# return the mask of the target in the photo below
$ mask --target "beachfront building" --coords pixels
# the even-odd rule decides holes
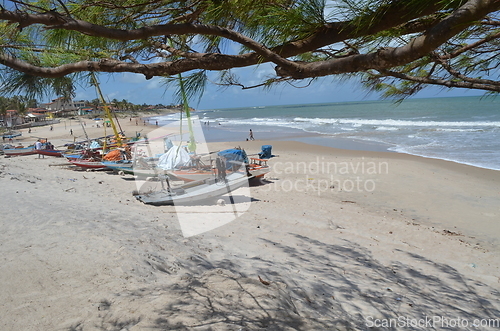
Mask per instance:
[[[83,100],[75,101],[61,97],[56,99],[52,100],[52,102],[40,105],[41,107],[46,109],[50,112],[57,117],[63,117],[77,115],[82,108],[88,108],[89,106]]]
[[[85,107],[80,108],[78,111],[78,115],[86,115],[95,114],[95,112],[94,108],[85,106]]]
[[[5,115],[3,119],[3,126],[10,128],[23,124],[23,118],[19,113],[17,110],[6,110]]]
[[[51,115],[50,111],[44,108],[28,108],[28,112],[26,116],[25,117],[25,121],[30,122],[43,122],[49,120],[47,119],[51,119]]]

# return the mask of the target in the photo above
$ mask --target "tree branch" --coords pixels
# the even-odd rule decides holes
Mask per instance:
[[[405,74],[388,70],[379,70],[379,72],[386,76],[389,76],[408,81],[410,81],[422,84],[443,86],[450,88],[464,88],[471,89],[484,90],[496,92],[500,92],[500,86],[496,81],[494,85],[482,83],[481,80],[477,80],[472,78],[468,78],[468,81],[456,81],[441,79],[435,79],[427,77],[418,77]]]
[[[276,67],[277,76],[289,76],[298,79],[323,76],[344,73],[365,71],[371,69],[384,69],[403,65],[411,62],[428,54],[464,29],[491,12],[500,9],[500,0],[470,0],[463,6],[432,28],[425,34],[415,38],[406,45],[395,48],[382,48],[373,53],[359,55],[355,55],[345,58],[331,60],[302,65],[300,71],[288,72],[286,68]]]
[[[155,36],[196,34],[218,36],[231,40],[247,47],[256,52],[239,55],[227,55],[215,53],[193,55],[176,61],[142,64],[126,62],[110,59],[104,59],[100,61],[82,61],[51,68],[38,67],[6,54],[0,54],[0,63],[28,74],[45,77],[59,77],[80,71],[131,72],[144,74],[148,78],[155,76],[171,75],[197,69],[210,70],[222,70],[239,67],[243,67],[270,61],[278,65],[276,69],[278,76],[299,79],[329,75],[365,71],[372,69],[380,70],[406,64],[428,54],[452,37],[489,13],[500,8],[500,0],[470,0],[466,4],[432,27],[423,35],[412,40],[405,46],[394,48],[382,48],[375,52],[366,54],[356,54],[341,58],[311,63],[293,62],[285,58],[315,50],[333,43],[376,33],[402,24],[408,20],[431,13],[441,7],[433,3],[420,13],[415,13],[399,2],[388,8],[380,16],[377,23],[364,28],[353,27],[353,22],[341,22],[328,24],[305,39],[296,41],[271,49],[237,32],[221,27],[192,23],[156,25],[130,30],[114,29],[67,17],[54,12],[47,12],[40,14],[33,14],[5,11],[0,11],[0,19],[19,23],[20,28],[35,24],[41,24],[52,29],[63,29],[81,32],[93,36],[125,41],[144,39]]]

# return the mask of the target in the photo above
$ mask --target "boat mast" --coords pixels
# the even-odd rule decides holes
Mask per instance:
[[[187,118],[188,122],[188,126],[190,135],[188,147],[191,152],[196,152],[196,143],[193,130],[190,111],[187,95],[184,87],[183,80],[181,74],[178,74],[178,77],[179,85],[182,97],[183,104],[183,108]],[[181,126],[182,128],[182,124],[181,122]]]
[[[101,91],[100,86],[98,82],[94,72],[91,72],[91,76],[100,100],[103,105],[106,115],[110,122],[113,130],[116,141],[117,141],[118,147],[122,147],[122,141],[112,117],[110,109],[106,103],[106,102]],[[105,128],[105,124],[103,123],[103,124]]]

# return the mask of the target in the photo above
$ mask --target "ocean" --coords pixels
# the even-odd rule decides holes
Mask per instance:
[[[368,101],[310,104],[200,110],[193,113],[199,117],[207,141],[231,141],[246,140],[251,128],[256,139],[268,139],[297,140],[314,144],[349,149],[380,151],[390,151],[447,160],[489,169],[500,170],[500,99],[491,97],[453,97],[444,98],[410,99],[398,104],[391,101]],[[166,124],[178,118],[178,114],[156,117],[161,125]]]

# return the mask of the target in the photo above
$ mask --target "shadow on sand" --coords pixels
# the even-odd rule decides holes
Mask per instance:
[[[272,258],[274,251],[285,257],[279,261],[259,255],[214,261],[200,254],[194,255],[180,263],[175,270],[165,261],[148,262],[152,272],[167,274],[175,279],[169,286],[156,283],[128,293],[119,293],[123,301],[143,300],[148,302],[160,292],[161,296],[152,313],[156,317],[145,320],[135,318],[116,320],[111,316],[121,308],[119,302],[107,306],[108,311],[100,325],[94,326],[101,330],[118,330],[134,326],[151,330],[368,330],[397,330],[406,329],[421,330],[444,329],[454,330],[458,328],[440,324],[417,326],[404,325],[401,321],[416,320],[438,316],[450,319],[461,318],[471,322],[476,319],[494,319],[500,317],[500,294],[497,289],[466,277],[458,270],[449,265],[435,262],[419,255],[401,251],[411,263],[394,262],[389,265],[384,265],[372,257],[368,249],[345,240],[340,244],[329,244],[292,233],[294,241],[291,245],[261,239],[270,249],[265,255]],[[367,327],[375,319],[392,319],[394,324],[387,327]],[[470,325],[460,330],[484,330]],[[79,330],[79,324],[69,330]]]

